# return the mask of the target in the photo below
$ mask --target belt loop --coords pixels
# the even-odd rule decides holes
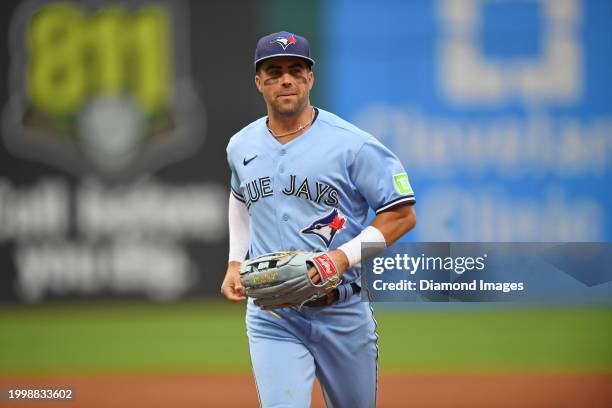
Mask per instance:
[[[339,295],[338,299],[338,303],[341,303],[345,301],[349,296],[347,296],[348,288],[349,285],[343,284],[345,285],[341,285],[337,288],[338,290],[338,295]]]
[[[356,294],[360,292],[360,288],[356,283],[352,282],[341,285],[337,288],[338,292],[338,302],[336,303],[341,303],[345,301],[350,298],[353,294]]]

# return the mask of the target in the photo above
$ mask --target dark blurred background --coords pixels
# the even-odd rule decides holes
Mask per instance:
[[[608,52],[612,8],[606,0],[516,1],[351,1],[307,2],[258,1],[130,2],[2,2],[1,78],[5,78],[0,97],[4,101],[0,150],[0,300],[34,302],[55,298],[127,295],[163,299],[215,294],[225,268],[228,173],[224,149],[231,135],[265,113],[265,107],[253,85],[252,51],[258,38],[271,31],[291,30],[309,37],[317,63],[313,104],[332,111],[371,132],[399,155],[410,175],[418,199],[419,227],[403,239],[411,241],[608,241],[612,236],[612,195],[610,191],[612,143],[612,53]]]

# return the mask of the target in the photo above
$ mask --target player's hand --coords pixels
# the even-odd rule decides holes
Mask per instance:
[[[225,297],[230,301],[237,302],[247,299],[240,278],[240,271],[241,263],[233,261],[228,264],[228,268],[224,279],[220,289],[221,294]]]
[[[330,257],[337,269],[341,279],[349,264],[348,259],[343,251],[337,249],[332,251],[328,252],[329,257]],[[309,276],[311,280],[314,284],[318,284],[320,281],[320,277],[316,269],[314,267],[309,270]]]

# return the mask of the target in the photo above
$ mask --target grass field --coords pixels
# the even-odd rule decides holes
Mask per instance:
[[[167,305],[155,305],[138,303],[80,304],[41,306],[3,306],[0,312],[0,372],[4,375],[19,375],[131,373],[251,373],[244,324],[244,305],[235,306],[217,302],[187,302]],[[612,309],[505,309],[486,310],[481,308],[469,310],[377,310],[380,340],[380,368],[382,373],[493,372],[612,373]]]

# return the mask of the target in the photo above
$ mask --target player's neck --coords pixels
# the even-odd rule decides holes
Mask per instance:
[[[309,103],[302,111],[294,115],[285,115],[269,110],[268,115],[268,121],[267,125],[270,132],[280,143],[284,144],[298,137],[309,129],[310,126],[314,117],[314,108]]]

